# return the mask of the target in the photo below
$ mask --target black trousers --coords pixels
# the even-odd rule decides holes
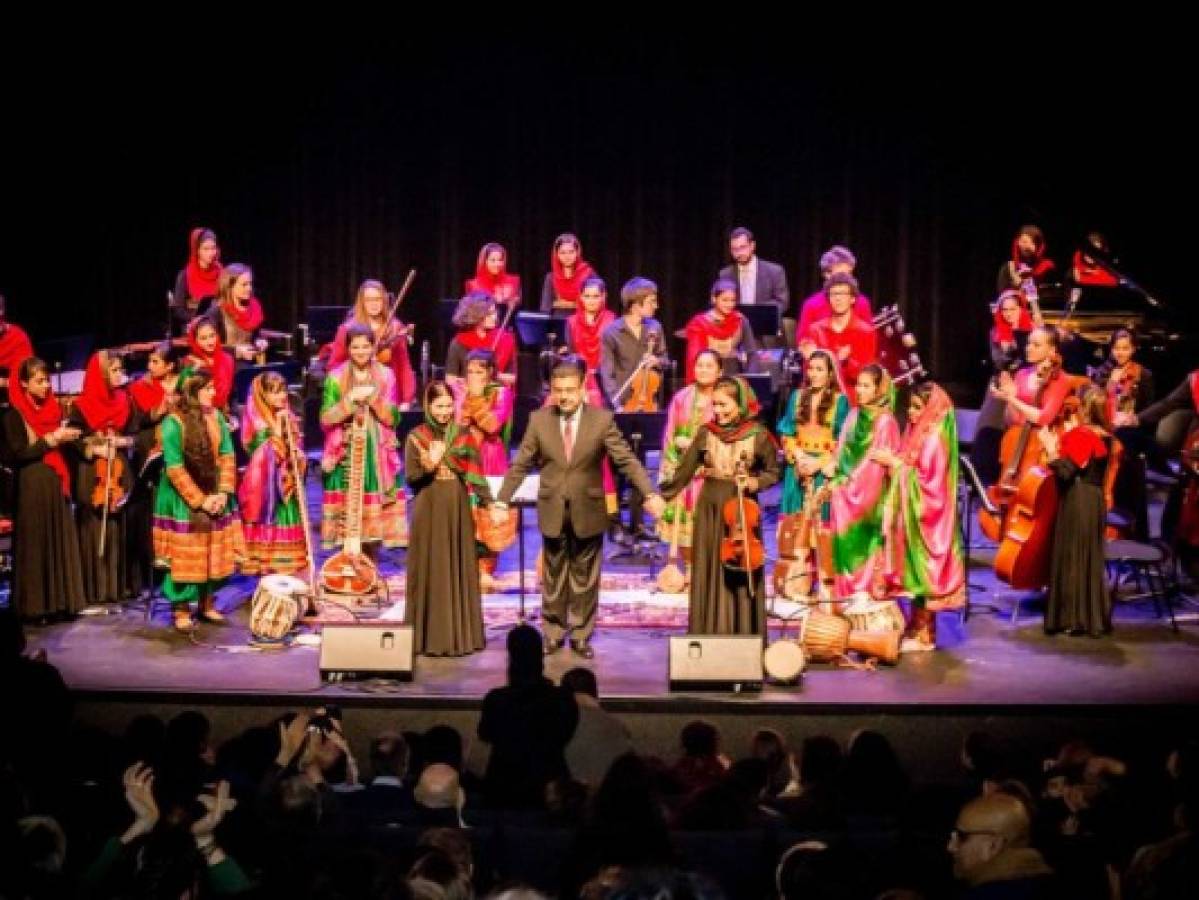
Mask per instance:
[[[568,514],[562,533],[557,537],[543,536],[543,587],[542,614],[544,635],[551,640],[561,641],[568,635],[575,641],[584,642],[589,640],[594,630],[599,597],[600,569],[604,533],[581,539],[574,534]]]

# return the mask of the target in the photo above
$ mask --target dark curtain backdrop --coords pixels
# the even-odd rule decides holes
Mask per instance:
[[[356,43],[353,55],[313,43],[268,53],[249,47],[237,63],[183,71],[146,54],[57,57],[23,69],[5,149],[0,288],[9,298],[9,315],[39,338],[94,330],[102,343],[151,338],[162,332],[166,291],[185,258],[185,234],[198,223],[219,232],[225,261],[250,263],[271,326],[290,327],[311,304],[347,304],[361,279],[378,276],[395,287],[411,265],[420,275],[402,315],[439,346],[432,311],[435,300],[458,295],[484,241],[504,242],[535,307],[554,235],[567,230],[580,234],[587,257],[608,281],[614,309],[621,282],[640,274],[660,283],[664,324],[672,331],[706,303],[708,286],[726,257],[725,236],[737,224],[756,231],[760,256],[785,264],[794,297],[818,287],[818,257],[832,243],[846,243],[858,254],[861,285],[877,302],[901,304],[937,377],[954,381],[980,380],[995,275],[1016,227],[1031,220],[1046,228],[1053,257],[1066,264],[1075,239],[1091,227],[1107,231],[1128,267],[1162,298],[1185,308],[1184,247],[1177,209],[1192,180],[1173,103],[1172,61],[1085,77],[1080,66],[1013,74],[968,54],[854,66],[842,57],[817,60],[776,39],[751,58],[734,58],[714,46],[623,37],[617,43],[577,42],[557,51],[547,42],[455,38]]]

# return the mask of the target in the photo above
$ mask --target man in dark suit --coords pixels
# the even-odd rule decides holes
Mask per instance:
[[[537,509],[543,540],[543,613],[544,649],[547,654],[556,651],[569,636],[575,652],[587,659],[595,656],[590,644],[598,602],[602,541],[608,522],[600,464],[606,453],[614,465],[647,499],[644,506],[655,518],[661,515],[664,504],[644,469],[623,438],[611,412],[583,404],[584,365],[575,357],[558,362],[551,375],[552,406],[533,412],[521,443],[490,513],[498,525],[504,522],[507,504],[532,467],[541,469]]]
[[[771,304],[778,307],[780,316],[787,312],[789,304],[789,292],[784,267],[778,264],[761,259],[756,256],[756,243],[751,230],[739,226],[729,234],[729,247],[734,263],[721,269],[719,275],[732,281],[738,285],[738,304],[743,305],[760,305]]]

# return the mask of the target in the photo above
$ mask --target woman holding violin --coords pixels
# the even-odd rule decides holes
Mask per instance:
[[[1092,382],[1104,392],[1107,399],[1107,422],[1112,423],[1124,420],[1125,415],[1142,413],[1154,401],[1154,386],[1152,372],[1134,359],[1137,348],[1136,338],[1130,329],[1120,328],[1113,332],[1109,341],[1109,355],[1103,364],[1092,372]],[[1149,537],[1147,496],[1145,487],[1146,457],[1157,450],[1153,441],[1145,439],[1145,434],[1136,428],[1120,427],[1115,430],[1113,451],[1118,459],[1117,470],[1114,475],[1109,505],[1120,510],[1131,517],[1129,532],[1134,539],[1144,541]]]
[[[490,295],[482,293],[469,293],[459,301],[453,317],[453,324],[459,329],[448,348],[445,367],[446,381],[453,386],[460,386],[466,374],[466,360],[471,351],[486,350],[493,354],[500,383],[512,388],[516,382],[516,345],[512,333],[505,327],[501,327],[496,302]]]
[[[702,465],[704,482],[694,507],[689,632],[706,634],[765,634],[765,582],[760,510],[753,497],[779,481],[778,453],[772,436],[756,418],[759,406],[751,388],[741,379],[723,376],[714,384],[712,400],[714,417],[688,447],[672,476],[660,484],[663,497],[669,500],[688,487]]]
[[[412,326],[406,325],[396,316],[388,322],[388,295],[383,283],[374,279],[366,279],[359,287],[351,313],[338,329],[333,341],[328,367],[329,371],[345,364],[349,357],[346,348],[346,330],[355,323],[369,327],[377,342],[376,360],[391,370],[394,376],[396,396],[390,399],[406,411],[416,400],[416,379],[409,355],[409,343]]]
[[[126,505],[134,485],[131,459],[135,433],[140,429],[140,415],[136,414],[125,386],[126,378],[121,357],[110,351],[98,351],[89,359],[80,396],[75,400],[67,423],[81,432],[82,440],[68,446],[66,451],[73,473],[74,495],[85,596],[89,604],[120,602],[131,594],[125,557],[128,551]]]

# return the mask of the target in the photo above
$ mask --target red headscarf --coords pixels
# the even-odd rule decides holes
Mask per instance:
[[[46,398],[38,403],[27,391],[14,372],[10,382],[9,393],[11,405],[17,410],[28,427],[40,438],[52,432],[62,423],[62,411],[52,387],[49,388]],[[55,448],[46,452],[42,458],[43,462],[56,472],[60,480],[63,496],[70,496],[70,477],[65,461],[59,449]]]
[[[494,243],[488,243],[481,248],[477,260],[475,277],[466,281],[466,293],[478,292],[485,293],[503,302],[520,294],[520,277],[507,273],[507,250],[501,245]],[[503,255],[500,272],[494,275],[487,269],[486,258],[494,251],[500,251]]]
[[[601,309],[594,324],[589,324],[585,313],[581,305],[567,321],[568,344],[574,352],[584,359],[589,370],[597,370],[601,362],[601,336],[604,329],[616,319],[614,313],[608,309]]]
[[[558,258],[557,251],[559,246],[567,241],[556,241],[551,250],[551,270],[555,296],[563,300],[577,304],[583,283],[586,279],[594,274],[594,269],[582,257],[581,243],[575,237],[573,241],[578,250],[578,256],[572,276],[567,277]]]
[[[31,342],[27,334],[20,327],[6,322],[0,329],[0,368],[7,370],[11,378],[15,379],[20,363],[34,354]]]
[[[1046,258],[1047,245],[1043,240],[1039,242],[1034,239],[1035,249],[1032,264],[1025,262],[1019,250],[1019,239],[1023,232],[1013,238],[1011,253],[1012,262],[1018,267],[1022,265],[1030,265],[1034,280],[1040,281],[1051,271],[1056,268],[1055,263],[1050,259]]]
[[[81,394],[76,400],[74,405],[82,414],[89,427],[98,432],[110,428],[119,431],[123,429],[128,420],[130,411],[128,393],[122,388],[111,388],[108,379],[109,354],[105,351],[98,351],[91,356],[86,370]]]
[[[996,343],[1011,343],[1015,341],[1014,330],[1003,318],[1002,311],[1003,302],[1007,299],[1009,293],[1005,292],[996,304],[993,319],[992,341]],[[1020,305],[1020,317],[1014,329],[1024,331],[1031,331],[1034,326],[1027,307],[1027,301],[1022,292],[1017,291],[1012,294],[1018,298]]]
[[[198,262],[198,249],[205,235],[211,234],[209,229],[198,227],[191,230],[189,242],[189,257],[186,269],[186,276],[189,296],[196,299],[216,296],[218,292],[218,281],[222,268],[219,261],[219,251],[208,269],[203,269]]]
[[[219,409],[226,409],[233,388],[234,366],[232,358],[223,349],[218,332],[215,345],[212,355],[206,354],[197,342],[196,335],[201,325],[213,325],[207,318],[198,318],[191,323],[187,334],[191,358],[195,364],[211,373],[215,389],[214,406]]]

